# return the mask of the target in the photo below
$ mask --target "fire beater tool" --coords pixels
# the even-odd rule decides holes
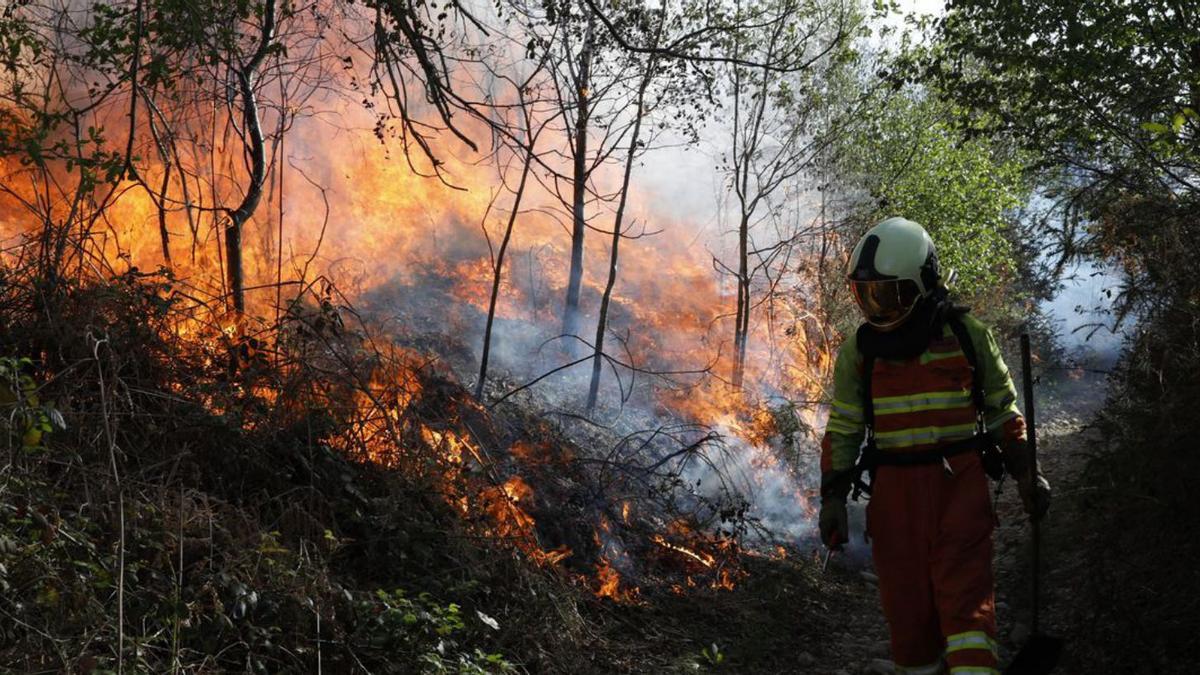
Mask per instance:
[[[1063,646],[1061,639],[1041,633],[1039,629],[1040,591],[1040,529],[1038,519],[1031,518],[1032,599],[1031,610],[1031,636],[1005,671],[1005,675],[1044,675],[1052,672],[1059,662]],[[1036,422],[1029,334],[1024,332],[1021,336],[1021,350],[1027,432],[1030,458],[1028,470],[1036,476],[1037,462]]]

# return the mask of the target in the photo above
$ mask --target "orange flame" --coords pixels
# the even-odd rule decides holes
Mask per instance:
[[[243,232],[250,319],[311,310],[289,304],[298,294],[287,290],[276,308],[276,281],[305,285],[319,276],[333,280],[349,301],[360,301],[370,291],[432,278],[445,286],[446,295],[467,308],[485,310],[490,299],[494,240],[508,195],[497,198],[497,167],[464,154],[462,147],[434,139],[434,148],[461,191],[417,175],[370,132],[376,121],[369,110],[334,98],[312,103],[311,116],[296,119],[286,139],[288,149],[270,175],[278,186],[266,196]],[[487,474],[496,466],[465,428],[436,428],[411,420],[409,413],[421,393],[414,372],[420,355],[394,346],[396,367],[376,367],[368,385],[347,385],[347,399],[336,402],[353,410],[356,437],[333,441],[346,454],[391,467],[424,472],[405,463],[406,444],[417,439],[433,451],[446,501],[463,514],[487,513],[487,533],[507,540],[539,563],[557,566],[572,555],[570,547],[542,548],[537,535],[537,494],[523,477]],[[674,370],[703,369],[730,337],[728,282],[714,273],[709,250],[694,245],[695,224],[674,221],[648,207],[656,198],[634,189],[631,209],[640,220],[656,222],[665,232],[649,245],[624,245],[613,305],[619,308],[621,327],[631,328],[627,346],[642,364]],[[832,367],[832,352],[803,328],[814,321],[804,299],[780,296],[768,316],[755,316],[745,390],[734,390],[717,377],[696,377],[689,388],[657,387],[653,393],[661,412],[720,429],[744,442],[750,466],[765,466],[774,460],[767,443],[779,430],[763,402],[771,395],[804,400],[818,397],[823,374]],[[202,344],[216,364],[246,332],[245,324],[229,311],[222,246],[224,221],[213,214],[236,203],[245,174],[242,151],[234,143],[219,147],[181,145],[178,151],[205,190],[191,197],[201,209],[174,207],[164,215],[175,290],[184,290],[210,305],[209,316],[173,326],[176,334]],[[568,244],[555,213],[555,195],[534,191],[525,201],[512,249],[530,252],[523,281],[509,264],[501,289],[498,318],[542,325],[558,321],[556,301],[565,285]],[[82,242],[90,257],[117,273],[164,266],[158,205],[139,182],[127,181],[103,188],[114,195],[103,222]],[[29,169],[8,158],[0,163],[6,185],[25,200],[0,193],[0,237],[7,239],[38,233],[45,222],[64,221],[69,202],[51,204],[52,218],[31,212],[20,202],[39,203],[35,189],[24,187]],[[657,546],[710,572],[692,571],[706,579],[716,571],[713,588],[732,588],[737,574],[721,566],[721,542],[702,540],[677,522],[652,540]],[[639,596],[637,587],[623,580],[608,558],[601,555],[593,577],[598,596],[626,602]],[[572,460],[569,452],[521,440],[508,451],[526,469]],[[144,116],[134,150],[143,159],[159,156]],[[146,185],[159,185],[165,170],[151,159],[137,169]],[[604,238],[592,236],[586,245],[588,260],[605,260]],[[111,120],[97,119],[97,127],[122,128],[127,108],[114,106]],[[589,269],[583,283],[594,298],[601,293],[604,276]],[[253,384],[249,393],[269,403],[282,398],[271,386]],[[641,522],[629,500],[619,504],[620,523]],[[183,182],[167,175],[171,197],[181,205]],[[727,353],[715,361],[714,372],[723,376],[732,369]],[[317,303],[307,320],[317,325],[325,308]],[[61,180],[69,175],[63,165],[49,169]],[[612,523],[601,517],[598,529],[611,534]],[[439,320],[451,321],[451,308],[440,308]],[[336,130],[325,124],[325,117],[343,120]],[[601,168],[595,173],[601,182],[614,180]],[[402,339],[408,326],[393,329]]]

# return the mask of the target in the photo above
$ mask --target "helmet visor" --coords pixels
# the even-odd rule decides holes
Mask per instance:
[[[851,287],[857,304],[870,324],[881,329],[891,329],[901,324],[908,317],[920,296],[920,290],[914,281],[907,279],[897,280],[867,281],[851,280]]]

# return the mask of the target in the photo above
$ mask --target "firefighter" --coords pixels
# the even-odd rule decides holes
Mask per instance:
[[[1050,487],[1038,467],[1030,467],[1023,418],[1017,408],[1015,387],[991,331],[963,308],[950,304],[932,239],[920,225],[902,218],[888,218],[868,231],[852,250],[847,277],[866,322],[842,346],[836,360],[834,398],[822,443],[820,533],[825,546],[836,548],[849,539],[846,500],[852,490],[870,491],[865,519],[897,673],[952,674],[998,673],[995,637],[994,584],[992,567],[994,519],[987,478],[1001,479],[1005,471],[1015,479],[1026,513],[1040,519],[1049,507]]]

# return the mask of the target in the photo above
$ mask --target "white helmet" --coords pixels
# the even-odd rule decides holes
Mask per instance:
[[[868,323],[882,331],[894,330],[905,322],[921,298],[928,297],[939,285],[941,278],[935,246],[931,238],[921,225],[903,218],[891,217],[877,224],[862,237],[851,254],[847,274],[854,296]]]

